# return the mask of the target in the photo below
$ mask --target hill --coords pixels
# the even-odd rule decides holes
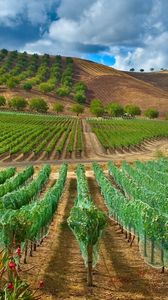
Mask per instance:
[[[58,56],[50,56],[46,54],[41,56],[36,54],[30,55],[25,52],[20,54],[16,51],[8,52],[1,50],[0,55],[0,94],[6,96],[7,100],[16,95],[23,95],[29,102],[29,99],[36,96],[44,97],[48,103],[50,110],[55,101],[62,101],[65,106],[65,113],[69,113],[72,105],[78,101],[76,98],[76,84],[83,80],[87,87],[87,92],[83,89],[82,94],[84,98],[80,99],[79,102],[85,102],[87,108],[92,98],[97,98],[101,99],[104,105],[114,101],[121,103],[122,105],[131,104],[137,104],[144,112],[148,107],[153,107],[159,110],[161,118],[168,110],[168,73],[164,72],[141,73],[127,72],[120,71],[113,68],[109,67],[89,61],[77,58],[69,58]],[[26,91],[24,87],[28,82],[31,86],[31,89]],[[43,83],[47,85],[47,90],[45,90],[46,86],[43,86]],[[67,89],[61,90],[66,85]],[[90,112],[86,109],[86,115]]]
[[[150,107],[153,107],[159,110],[162,117],[166,111],[168,111],[168,73],[134,73],[121,71],[92,62],[80,59],[76,59],[75,61],[77,68],[78,76],[87,84],[89,92],[88,93],[88,99],[96,98],[101,98],[104,104],[108,104],[109,102],[116,101],[124,105],[131,103],[136,104],[141,107],[142,111],[143,111]]]

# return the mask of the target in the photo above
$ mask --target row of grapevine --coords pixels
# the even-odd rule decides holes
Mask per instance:
[[[51,168],[50,165],[45,165],[41,170],[38,175],[37,178],[32,181],[28,184],[17,190],[17,189],[12,192],[5,195],[0,199],[0,206],[1,206],[6,209],[18,209],[27,204],[36,198],[41,191],[48,180],[51,172]]]
[[[93,282],[92,275],[92,267],[95,266],[98,260],[98,243],[105,227],[107,222],[106,215],[95,206],[89,192],[89,189],[85,173],[85,169],[83,165],[78,165],[76,172],[77,178],[77,198],[74,206],[71,211],[69,216],[68,223],[74,234],[79,244],[85,264],[88,269],[88,285],[92,286]]]
[[[160,121],[138,120],[139,119],[131,120],[103,120],[89,119],[88,121],[90,124],[93,131],[102,145],[106,150],[125,149],[127,150],[129,146],[138,146],[146,140],[162,137],[168,137],[168,121]]]
[[[153,199],[153,204],[151,207],[151,200],[148,194],[148,202],[140,197],[141,193],[139,186],[135,187],[131,185],[131,180],[126,181],[127,175],[125,174],[111,163],[109,163],[109,170],[115,181],[119,185],[120,189],[116,189],[116,187],[112,186],[111,181],[107,178],[98,164],[94,163],[93,167],[97,181],[100,187],[110,214],[129,234],[129,239],[131,242],[131,235],[133,240],[137,235],[141,252],[144,259],[153,266],[158,267],[164,267],[168,265],[167,256],[167,248],[168,240],[167,223],[168,221],[167,214],[161,212],[158,208],[157,202],[158,198]],[[130,190],[134,191],[132,194]],[[163,197],[162,200],[164,202]]]

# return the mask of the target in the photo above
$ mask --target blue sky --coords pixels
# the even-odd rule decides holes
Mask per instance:
[[[156,69],[164,68],[168,68],[168,20],[167,16],[168,8],[168,0],[60,0],[0,0],[0,47],[12,50],[16,49],[21,51],[56,54],[85,58],[111,66],[120,69],[128,70],[133,67],[138,70],[141,68],[148,70],[152,67]]]

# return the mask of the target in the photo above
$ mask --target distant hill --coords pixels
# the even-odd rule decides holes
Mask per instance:
[[[74,87],[77,82],[82,81],[86,84],[88,88],[86,106],[88,106],[93,98],[100,98],[105,105],[114,101],[121,103],[122,105],[131,104],[137,104],[144,112],[148,107],[153,107],[159,110],[161,116],[164,116],[165,112],[168,112],[168,72],[161,72],[141,73],[120,71],[113,68],[89,61],[77,58],[69,59],[65,57],[44,55],[43,56],[29,55],[27,53],[9,52],[6,54],[1,51],[0,54],[0,94],[6,95],[8,99],[16,94],[21,94],[28,99],[35,95],[45,97],[48,102],[50,107],[57,100],[62,101],[66,107],[68,112],[72,104],[75,103],[75,92]],[[44,82],[49,83],[52,91],[43,93],[39,89],[41,83]],[[58,89],[64,84],[68,85],[69,91],[67,95],[58,95]],[[7,84],[11,76],[16,79],[17,85],[13,89],[9,88],[9,84]],[[27,91],[23,90],[23,86],[27,81],[32,83],[32,91]]]

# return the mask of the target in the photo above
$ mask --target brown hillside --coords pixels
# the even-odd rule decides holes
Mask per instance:
[[[163,71],[161,72],[154,72],[146,73],[134,72],[125,72],[125,74],[127,74],[133,77],[134,78],[138,78],[136,79],[142,80],[155,86],[156,87],[160,88],[166,91],[168,91],[168,73],[167,71]]]
[[[166,90],[166,82],[168,79],[168,74],[157,73],[159,76],[154,79],[147,80],[133,76],[137,74],[133,73],[129,74],[125,72],[119,71],[115,69],[89,61],[79,59],[75,59],[76,72],[76,76],[82,80],[87,84],[89,90],[88,95],[89,101],[94,98],[98,98],[102,99],[103,103],[107,104],[112,101],[117,101],[124,105],[129,103],[133,103],[139,105],[143,111],[150,107],[153,107],[159,110],[162,117],[168,110],[168,87]],[[155,84],[151,81],[155,81]],[[145,73],[140,75],[145,75]],[[152,73],[153,76],[155,73]]]

